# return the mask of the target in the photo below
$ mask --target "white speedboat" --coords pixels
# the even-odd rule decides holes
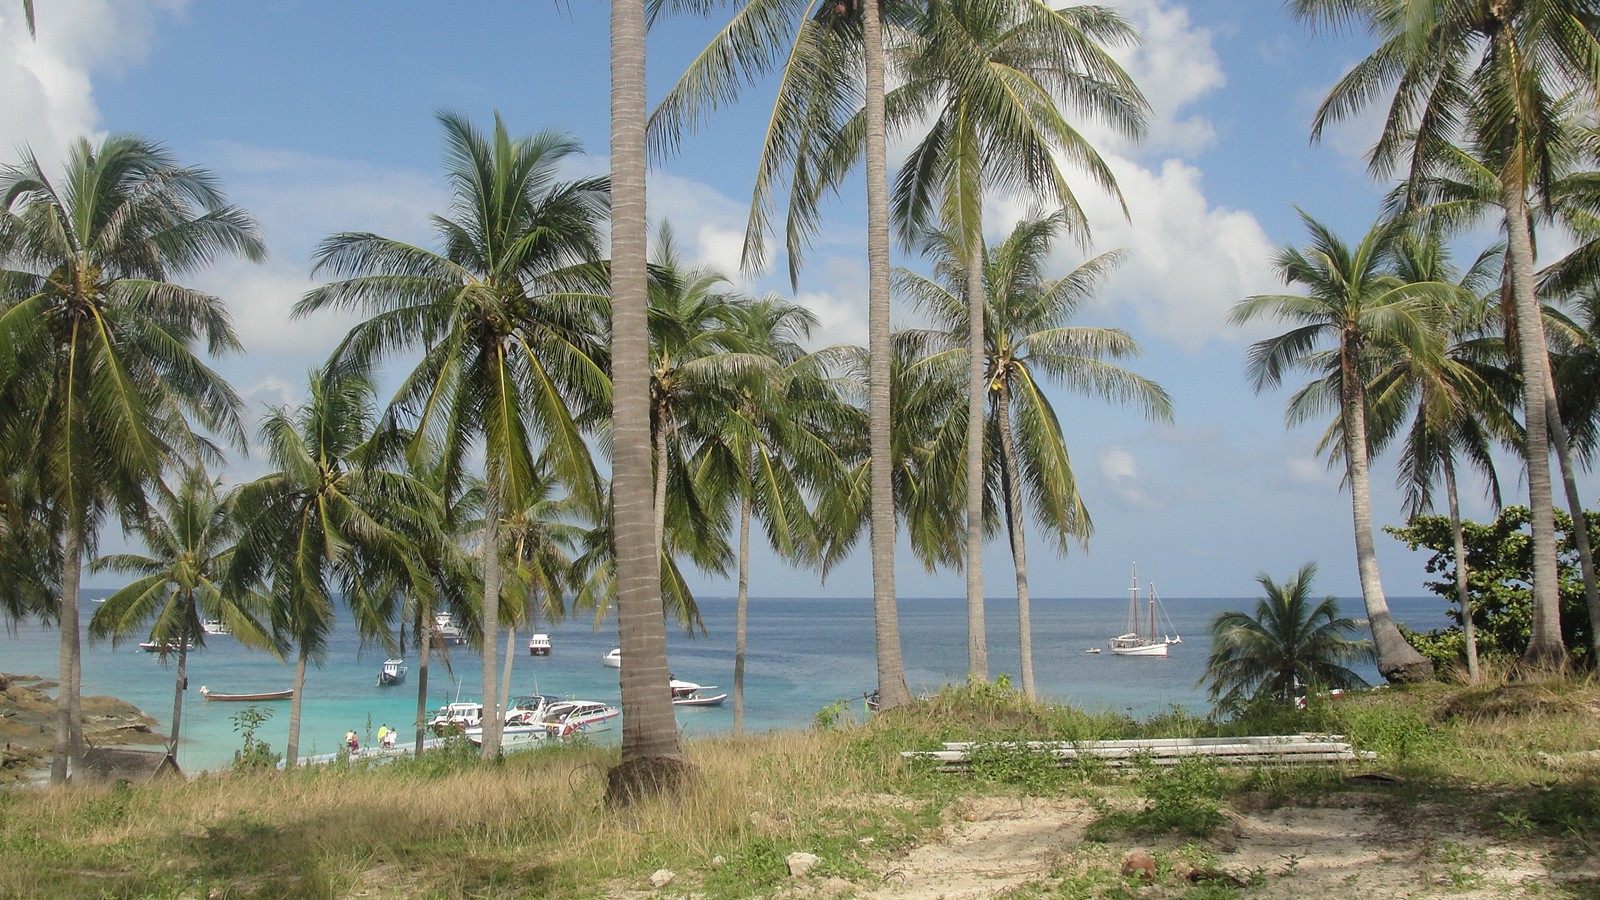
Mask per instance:
[[[224,622],[219,619],[207,619],[202,622],[202,628],[207,635],[214,635],[227,636],[231,634],[230,630]]]
[[[721,705],[727,698],[727,693],[712,695],[708,692],[716,689],[715,685],[706,686],[696,683],[672,678],[669,682],[673,704],[677,706],[704,707]]]
[[[595,732],[610,729],[612,721],[621,714],[617,707],[597,701],[574,700],[558,702],[550,706],[543,723],[552,737],[566,737],[574,734]]]
[[[1147,611],[1141,609],[1136,564],[1130,593],[1128,632],[1110,639],[1109,647],[1114,654],[1126,656],[1153,657],[1167,657],[1170,645],[1181,643],[1181,636],[1170,636],[1157,632],[1157,609],[1159,605],[1153,582],[1150,585],[1146,605]]]
[[[161,642],[153,641],[139,642],[138,647],[144,652],[161,654],[176,653],[180,649],[178,641],[167,641]],[[186,651],[192,651],[196,648],[193,642],[185,642],[182,648]]]
[[[463,642],[463,630],[459,621],[451,613],[437,613],[435,617],[434,629],[437,636],[444,641],[459,644]]]
[[[530,656],[549,656],[551,653],[551,642],[548,633],[536,633],[531,636],[528,646]]]
[[[543,739],[547,734],[544,720],[551,705],[557,702],[554,698],[539,693],[511,698],[501,729],[503,745],[524,741]],[[482,726],[481,719],[464,730],[465,737],[475,743],[481,743]]]
[[[602,664],[607,667],[620,669],[622,664],[621,649],[617,646],[602,656]]]
[[[451,702],[440,708],[428,723],[429,727],[436,730],[448,728],[463,729],[481,725],[483,707],[481,703],[466,701]]]

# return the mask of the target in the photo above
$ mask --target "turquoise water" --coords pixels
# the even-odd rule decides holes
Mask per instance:
[[[1162,598],[1173,624],[1184,639],[1165,660],[1084,653],[1124,630],[1127,600],[1123,598],[1033,599],[1034,674],[1043,697],[1087,709],[1147,714],[1176,705],[1201,713],[1206,709],[1204,690],[1195,686],[1208,655],[1207,624],[1222,609],[1252,609],[1255,601],[1238,598]],[[746,730],[807,728],[820,708],[843,699],[860,715],[862,693],[876,686],[871,603],[866,599],[763,598],[751,600],[746,669]],[[308,670],[301,728],[301,754],[333,753],[345,732],[354,728],[368,747],[381,723],[397,727],[408,736],[415,716],[417,659],[403,685],[378,688],[375,680],[387,654],[380,646],[362,647],[348,619],[336,628],[324,665]],[[245,648],[227,636],[210,636],[205,647],[190,654],[179,763],[186,772],[223,767],[241,743],[232,719],[247,703],[205,702],[197,693],[202,684],[224,694],[280,690],[292,687],[293,665]],[[617,643],[613,622],[595,631],[589,618],[549,627],[554,647],[551,657],[529,657],[526,634],[519,635],[513,664],[512,693],[538,693],[619,702],[617,671],[601,666],[601,655]],[[907,599],[899,604],[906,674],[915,693],[965,678],[966,662],[965,599]],[[108,694],[132,702],[165,725],[171,716],[175,670],[130,641],[120,647],[84,641],[83,693]],[[734,599],[699,598],[707,634],[693,636],[668,628],[669,661],[676,677],[732,690]],[[26,622],[0,636],[0,671],[54,677],[58,667],[55,631]],[[451,676],[436,658],[430,668],[429,709],[457,699],[480,700],[482,663],[470,647],[450,647]],[[1015,600],[989,599],[986,609],[991,675],[1016,674],[1018,657]],[[1444,626],[1446,603],[1438,597],[1390,598],[1397,619],[1420,631]],[[732,705],[678,709],[679,728],[688,736],[730,732]],[[281,753],[287,741],[289,702],[256,704],[274,715],[257,733]],[[87,623],[105,592],[86,592],[83,621]],[[1342,600],[1343,613],[1360,616],[1360,599]],[[617,741],[621,725],[595,739]]]

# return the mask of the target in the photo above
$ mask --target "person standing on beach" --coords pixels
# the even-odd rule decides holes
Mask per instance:
[[[380,746],[386,745],[386,739],[388,732],[388,726],[385,724],[381,724],[377,734]]]

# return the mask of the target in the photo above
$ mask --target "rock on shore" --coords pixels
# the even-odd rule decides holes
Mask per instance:
[[[56,707],[53,691],[58,687],[57,682],[35,675],[0,674],[0,782],[22,779],[27,771],[48,764],[54,742]],[[160,723],[140,709],[117,698],[105,696],[84,696],[81,700],[85,741],[96,746],[139,744],[163,745],[168,738],[154,730]]]

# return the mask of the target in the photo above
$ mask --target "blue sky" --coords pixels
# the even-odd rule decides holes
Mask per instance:
[[[1086,182],[1078,194],[1091,215],[1095,253],[1124,247],[1132,255],[1077,323],[1125,328],[1145,349],[1129,367],[1160,382],[1175,398],[1175,423],[1148,424],[1137,413],[1062,394],[1056,398],[1096,530],[1088,548],[1056,559],[1034,541],[1028,562],[1035,596],[1119,596],[1134,560],[1165,596],[1250,596],[1260,570],[1284,578],[1309,559],[1320,563],[1319,590],[1357,596],[1348,493],[1314,450],[1321,425],[1285,430],[1286,390],[1254,396],[1244,376],[1245,348],[1270,330],[1227,326],[1226,311],[1246,295],[1279,291],[1269,264],[1275,247],[1305,241],[1296,205],[1355,241],[1376,218],[1378,193],[1360,157],[1375,131],[1376,115],[1335,127],[1315,146],[1308,139],[1312,112],[1336,78],[1368,49],[1362,36],[1313,33],[1274,4],[1126,0],[1114,3],[1144,37],[1141,46],[1118,54],[1154,107],[1148,136],[1136,145],[1091,122],[1082,126],[1112,163],[1130,208],[1131,223]],[[367,230],[427,243],[427,216],[446,207],[438,110],[458,110],[486,128],[497,110],[515,134],[553,128],[578,136],[589,153],[571,167],[573,176],[607,169],[606,4],[531,2],[200,3],[183,0],[37,0],[39,38],[29,41],[15,0],[0,7],[0,159],[10,162],[26,144],[49,166],[76,136],[130,131],[165,143],[182,161],[214,170],[232,198],[259,218],[273,256],[265,265],[225,262],[191,281],[229,300],[248,355],[217,362],[258,414],[266,405],[298,402],[305,378],[350,324],[333,316],[290,322],[287,311],[311,284],[308,257],[317,240],[337,230]],[[651,217],[672,221],[686,255],[718,267],[753,290],[790,294],[782,258],[769,273],[738,277],[738,249],[769,90],[755,84],[651,174]],[[854,186],[825,212],[824,236],[810,252],[795,299],[815,309],[823,323],[816,342],[865,342],[864,210]],[[755,595],[866,596],[871,581],[864,550],[823,582],[763,558],[751,584]],[[651,98],[662,95],[715,25],[692,20],[666,22],[650,36]],[[1423,594],[1423,559],[1382,534],[1377,537],[1386,590],[1393,595]],[[928,573],[904,554],[896,572],[902,596],[955,596],[964,590],[959,572]],[[1402,520],[1391,454],[1374,462],[1374,517],[1380,526]],[[997,597],[1015,594],[1008,552],[996,542],[986,557],[986,590]],[[1029,207],[1025,198],[993,197],[987,218],[994,241]],[[1464,488],[1468,516],[1489,515],[1479,485]],[[732,580],[696,576],[699,591],[731,594]],[[230,467],[229,480],[254,478],[260,463],[244,458]],[[1083,258],[1065,243],[1056,255],[1063,274]],[[1512,500],[1525,491],[1515,471],[1502,474]]]

